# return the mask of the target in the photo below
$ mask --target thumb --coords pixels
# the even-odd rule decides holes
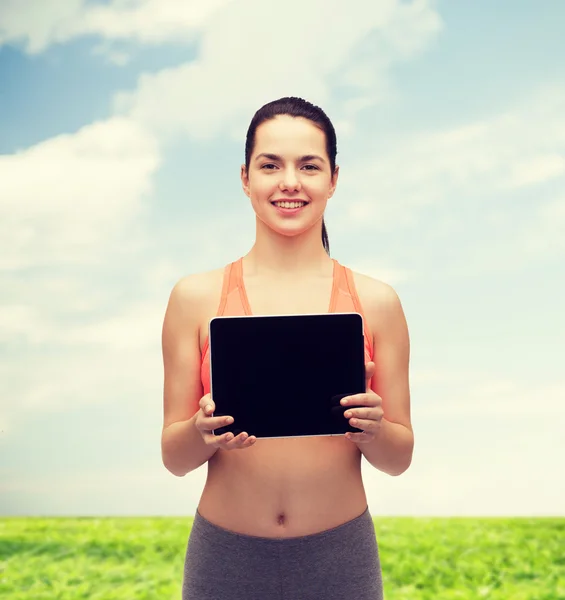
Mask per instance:
[[[369,362],[365,364],[365,376],[367,384],[368,385],[375,373],[376,367],[374,362]]]
[[[213,413],[215,408],[215,404],[211,398],[210,394],[206,394],[202,399],[201,402],[201,406],[203,409],[204,413],[208,415]]]

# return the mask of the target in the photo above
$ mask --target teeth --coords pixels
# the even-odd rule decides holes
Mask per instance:
[[[275,202],[275,205],[279,207],[291,209],[300,207],[306,204],[305,202]]]

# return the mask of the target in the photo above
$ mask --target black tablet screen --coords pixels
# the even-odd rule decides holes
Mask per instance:
[[[231,430],[236,434],[243,431],[258,438],[333,435],[359,430],[350,426],[343,414],[346,409],[339,404],[342,396],[365,392],[364,342],[362,317],[357,313],[330,313],[317,315],[215,317],[210,323],[211,396],[216,406],[214,416],[232,415],[234,424],[214,430],[217,436]]]

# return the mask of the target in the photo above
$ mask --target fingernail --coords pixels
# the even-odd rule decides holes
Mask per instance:
[[[342,399],[341,402],[342,405],[346,405],[347,403],[347,399]]]
[[[212,409],[211,405],[206,405],[205,410],[206,412],[210,412]]]
[[[349,411],[348,410],[345,414],[344,412],[344,416],[347,418],[350,418],[352,415],[353,414]]]

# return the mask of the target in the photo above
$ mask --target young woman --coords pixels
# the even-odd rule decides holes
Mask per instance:
[[[405,318],[398,296],[388,284],[352,271],[330,257],[323,212],[337,185],[336,138],[332,123],[321,109],[299,98],[283,98],[265,105],[255,115],[248,130],[241,182],[256,214],[256,241],[248,253],[223,268],[182,278],[172,290],[163,325],[164,388],[163,463],[170,472],[181,477],[208,462],[208,475],[188,541],[183,582],[183,600],[327,600],[348,598],[375,600],[382,598],[381,568],[374,526],[367,502],[361,471],[361,454],[375,468],[393,476],[403,473],[411,463],[414,441],[410,418],[409,365],[409,338]],[[327,312],[359,312],[364,318],[367,393],[354,396],[351,403],[362,407],[344,414],[360,432],[340,437],[256,439],[252,432],[214,437],[211,431],[231,422],[229,417],[213,417],[215,405],[211,398],[207,332],[210,318],[219,315],[301,314]]]

